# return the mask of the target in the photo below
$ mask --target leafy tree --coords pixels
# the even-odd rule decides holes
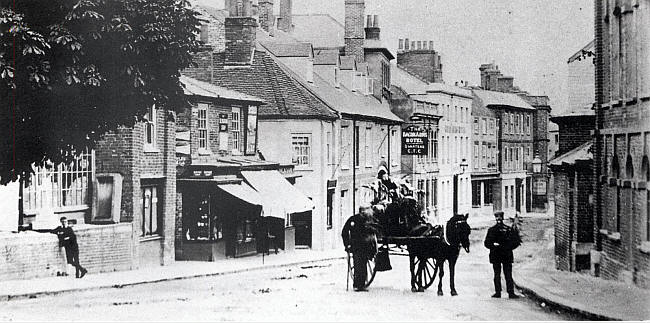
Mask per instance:
[[[191,65],[191,56],[198,48],[199,44],[195,36],[199,31],[199,19],[186,0],[52,0],[28,1],[0,0],[0,101],[2,105],[0,112],[0,183],[5,184],[31,172],[31,165],[43,166],[48,159],[54,163],[69,161],[71,153],[94,147],[102,135],[121,126],[132,126],[144,116],[148,107],[155,103],[158,107],[182,108],[186,103],[179,80],[180,70]]]

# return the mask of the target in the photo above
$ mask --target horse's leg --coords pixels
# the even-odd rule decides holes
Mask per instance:
[[[454,296],[458,295],[456,290],[455,289],[455,268],[456,260],[458,259],[449,259],[449,267],[450,283],[450,287],[451,295]]]
[[[411,275],[411,290],[412,292],[416,292],[417,291],[416,280],[415,261],[415,256],[409,252],[410,271]]]
[[[442,281],[444,274],[444,264],[445,260],[444,259],[440,259],[439,262],[439,279],[437,295],[440,296],[444,295],[443,294],[442,285]]]
[[[422,274],[418,276],[418,286],[417,291],[420,292],[424,292],[424,281],[422,277],[425,273],[424,268],[425,270],[427,258],[419,257],[418,256],[419,262],[419,267],[417,272]]]

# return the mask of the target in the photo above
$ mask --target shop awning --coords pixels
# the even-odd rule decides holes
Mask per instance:
[[[253,205],[262,205],[262,199],[259,193],[245,183],[240,184],[222,184],[218,185],[218,187],[233,196],[242,200],[243,201]]]
[[[263,170],[259,171],[242,171],[241,173],[246,181],[258,192],[262,200],[263,216],[270,216],[285,219],[287,214],[309,211],[314,208],[314,203],[305,195],[291,184],[276,170]]]

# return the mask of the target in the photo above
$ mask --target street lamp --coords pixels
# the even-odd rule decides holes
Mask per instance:
[[[542,160],[539,157],[537,153],[532,161],[533,173],[537,174],[541,173],[542,164]]]

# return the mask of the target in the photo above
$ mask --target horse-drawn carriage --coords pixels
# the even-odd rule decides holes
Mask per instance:
[[[369,235],[376,235],[377,254],[366,257],[367,272],[364,289],[368,287],[374,281],[377,271],[390,270],[389,255],[409,256],[411,279],[411,290],[415,292],[422,292],[433,284],[436,274],[440,277],[438,287],[438,295],[442,295],[442,279],[444,272],[443,265],[446,260],[449,264],[450,274],[450,287],[452,295],[457,295],[454,284],[454,268],[461,246],[469,253],[469,240],[470,228],[466,221],[468,216],[454,215],[444,226],[428,224],[422,214],[422,207],[415,197],[412,187],[405,183],[395,183],[392,190],[385,187],[380,179],[371,184],[362,186],[361,195],[361,204],[371,204],[373,212],[369,226],[375,229],[367,231]],[[348,278],[354,278],[353,253],[348,252]]]

